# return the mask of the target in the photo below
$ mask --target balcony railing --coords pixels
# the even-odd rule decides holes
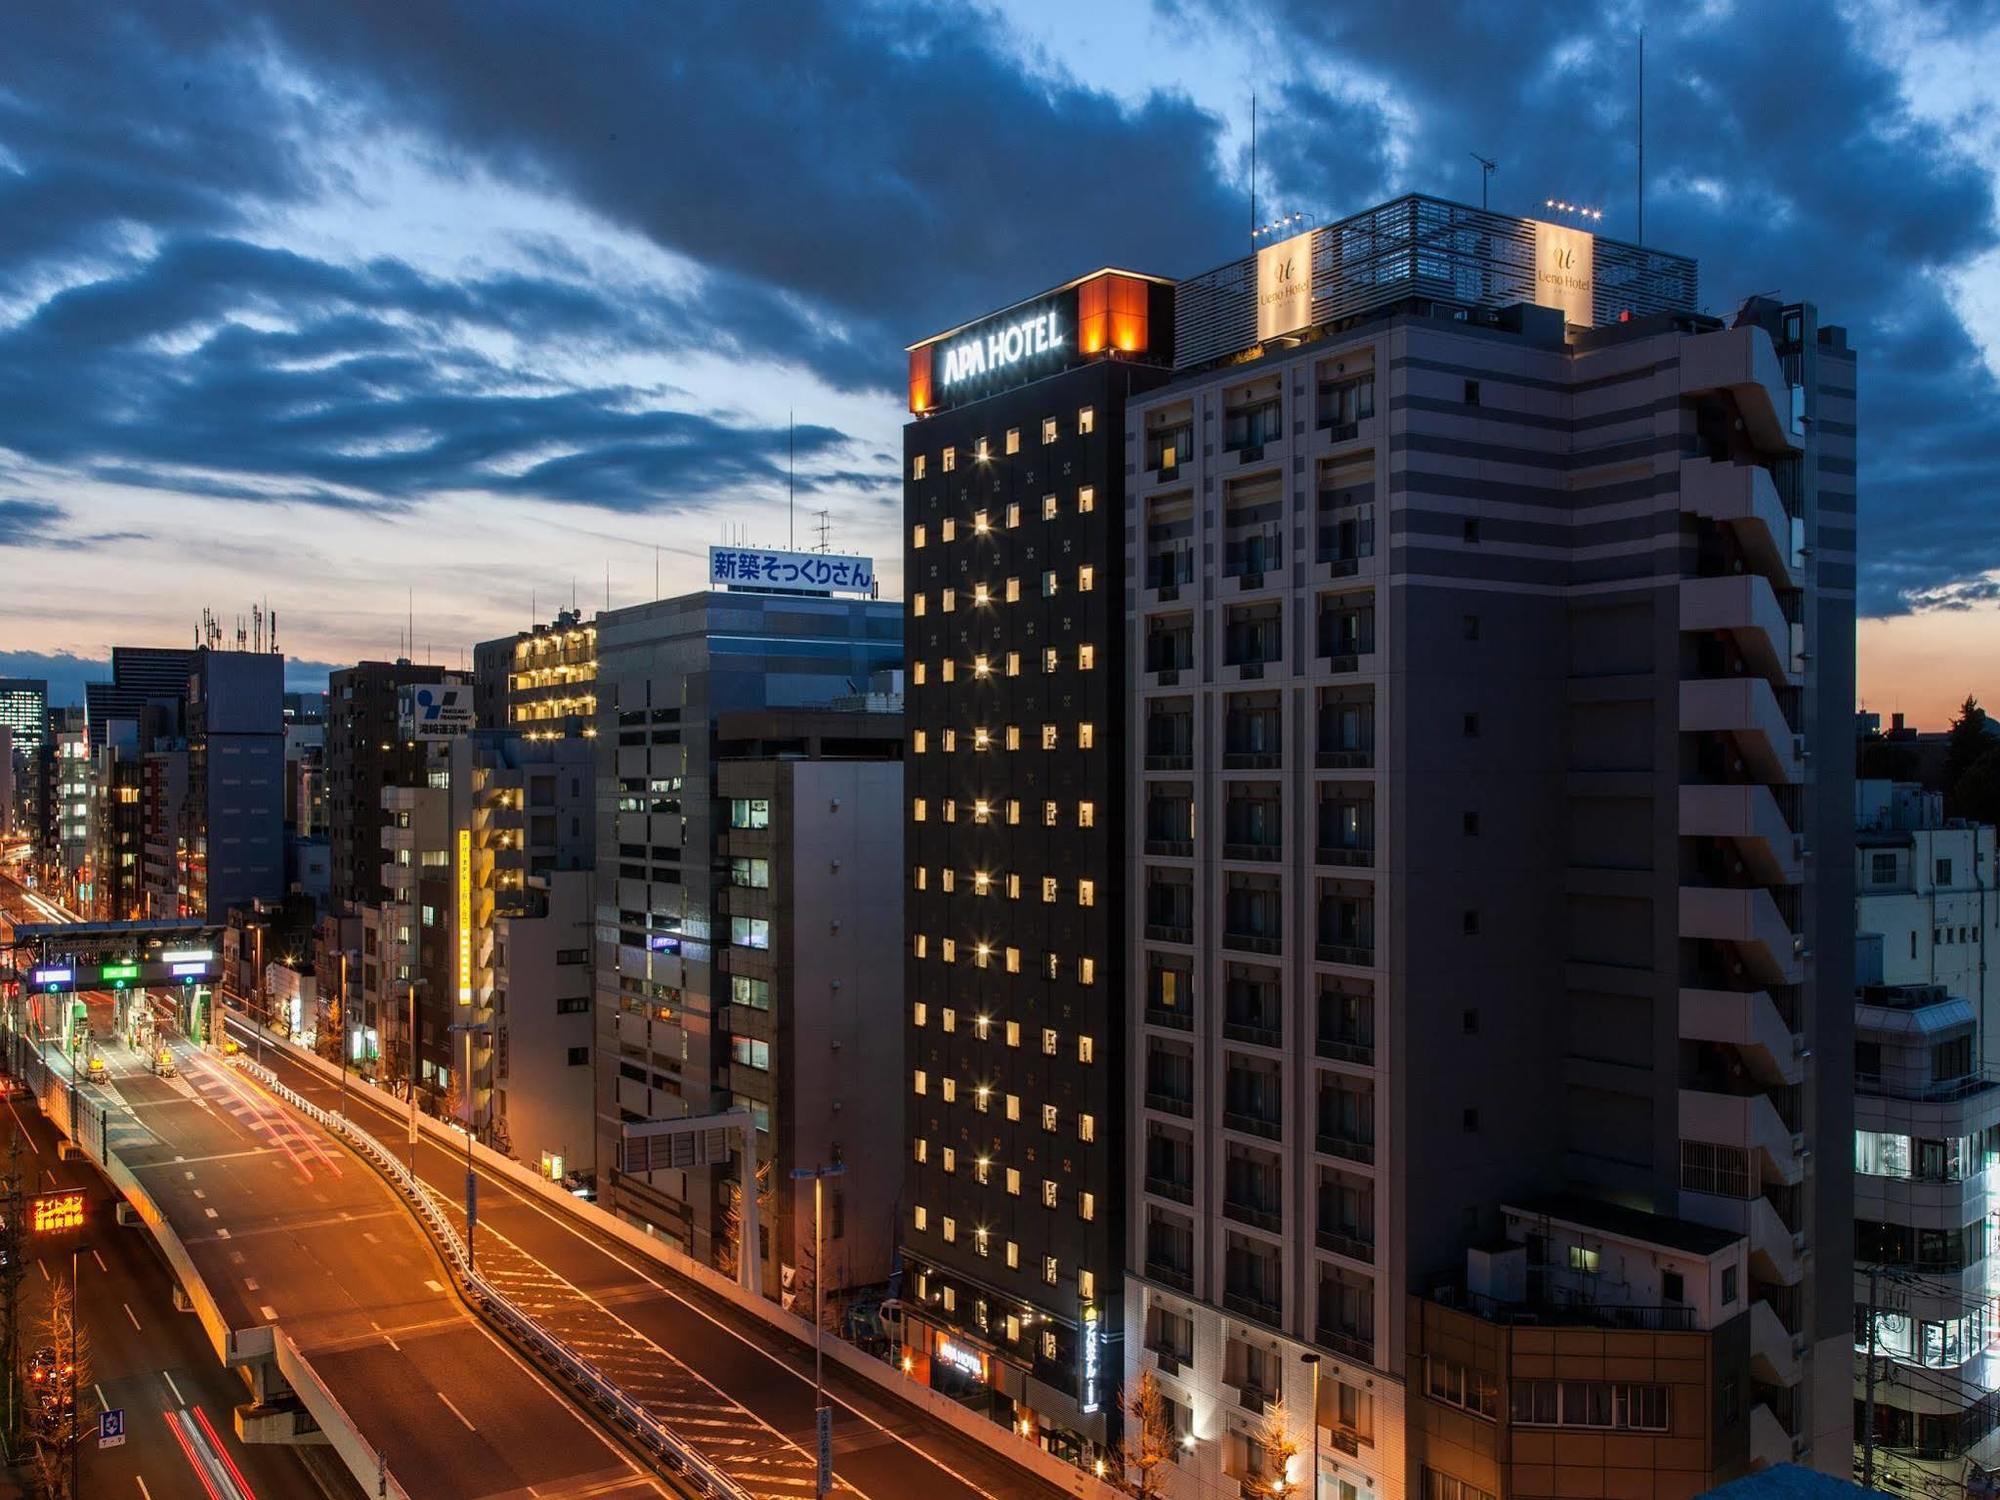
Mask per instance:
[[[1222,1032],[1227,1039],[1272,1048],[1282,1047],[1282,1025],[1270,1025],[1256,1021],[1225,1019]]]
[[[1322,864],[1365,868],[1373,866],[1375,850],[1372,844],[1355,846],[1322,844],[1316,850],[1316,862]]]
[[[1223,1304],[1226,1309],[1238,1315],[1274,1328],[1282,1328],[1283,1315],[1281,1303],[1267,1300],[1261,1294],[1231,1290],[1225,1290],[1223,1294]]]
[[[1372,1265],[1375,1259],[1375,1247],[1373,1242],[1336,1230],[1321,1228],[1316,1233],[1316,1242],[1321,1249],[1361,1262]]]
[[[1193,1114],[1193,1102],[1191,1097],[1148,1090],[1145,1096],[1146,1107],[1190,1119]]]
[[[1319,961],[1365,967],[1374,966],[1374,948],[1321,941],[1316,946],[1316,956]]]
[[[1982,1068],[1969,1075],[1941,1081],[1928,1081],[1879,1074],[1859,1073],[1855,1074],[1855,1090],[1857,1094],[1874,1097],[1927,1102],[1951,1102],[1965,1099],[2000,1086],[2000,1069]]]
[[[1372,1164],[1375,1159],[1375,1144],[1371,1141],[1361,1141],[1322,1131],[1316,1135],[1315,1148],[1322,1154],[1335,1156],[1365,1164]]]
[[[1192,1293],[1193,1279],[1191,1268],[1155,1259],[1149,1255],[1144,1264],[1144,1274],[1149,1278],[1175,1290],[1185,1293]]]
[[[1344,1329],[1322,1326],[1315,1333],[1316,1342],[1327,1348],[1340,1352],[1355,1360],[1372,1364],[1374,1357],[1374,1341],[1372,1336]]]
[[[1282,843],[1258,841],[1254,842],[1229,842],[1224,845],[1224,858],[1228,860],[1264,862],[1280,862],[1283,856]]]
[[[1150,922],[1145,926],[1145,936],[1148,941],[1168,942],[1186,945],[1193,942],[1193,927]]]
[[[1185,1204],[1191,1204],[1193,1199],[1192,1184],[1171,1179],[1147,1175],[1144,1185],[1147,1192]]]
[[[1144,847],[1147,856],[1185,858],[1192,857],[1194,850],[1192,840],[1147,838]]]
[[[1268,1139],[1279,1139],[1282,1132],[1281,1121],[1261,1115],[1234,1110],[1225,1110],[1223,1120],[1226,1128]]]
[[[1238,950],[1270,955],[1282,953],[1282,940],[1281,935],[1225,931],[1223,938],[1223,947]]]
[[[1145,769],[1152,771],[1182,771],[1191,769],[1193,761],[1191,749],[1178,749],[1171,751],[1148,751],[1145,757]]]
[[[1281,1232],[1283,1225],[1282,1211],[1255,1204],[1226,1200],[1223,1205],[1224,1217],[1273,1233]]]
[[[1448,1282],[1431,1288],[1431,1300],[1470,1312],[1486,1321],[1504,1324],[1546,1324],[1658,1331],[1692,1331],[1695,1327],[1695,1308],[1676,1305],[1625,1305],[1538,1301],[1504,1302],[1482,1293],[1476,1293],[1455,1282]]]
[[[1144,1018],[1147,1024],[1184,1031],[1192,1031],[1194,1022],[1192,1014],[1188,1009],[1177,1008],[1171,1009],[1147,1004],[1144,1010]]]
[[[1231,748],[1224,751],[1223,758],[1223,769],[1240,770],[1277,769],[1283,765],[1283,751],[1275,749],[1249,749]]]
[[[1374,753],[1372,747],[1356,749],[1320,749],[1316,755],[1316,766],[1321,769],[1371,769],[1374,764]]]
[[[1372,1067],[1375,1060],[1375,1044],[1371,1041],[1336,1033],[1319,1035],[1316,1040],[1316,1052],[1320,1058]]]

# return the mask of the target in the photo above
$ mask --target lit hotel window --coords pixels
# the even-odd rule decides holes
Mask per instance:
[[[1094,802],[1084,801],[1078,804],[1078,826],[1086,828],[1094,827]]]
[[[919,798],[913,800],[912,807],[912,816],[914,822],[922,822],[926,820],[927,814],[927,799]]]
[[[1005,1041],[1007,1046],[1011,1048],[1018,1048],[1020,1044],[1020,1029],[1018,1021],[1010,1020],[1005,1023]]]
[[[1020,950],[1016,947],[1009,946],[1005,951],[1005,966],[1007,972],[1019,974],[1020,970]]]
[[[947,937],[942,940],[942,961],[948,964],[956,963],[956,943],[954,939]]]
[[[1044,1055],[1052,1056],[1056,1055],[1059,1049],[1059,1034],[1055,1029],[1045,1028],[1042,1032],[1042,1045],[1041,1049]]]
[[[1051,674],[1058,670],[1059,653],[1056,647],[1044,648],[1043,657],[1043,669],[1046,674]]]
[[[1089,1064],[1094,1061],[1094,1039],[1087,1035],[1079,1035],[1078,1040],[1078,1059],[1080,1063]]]
[[[942,450],[941,459],[941,468],[943,472],[951,472],[955,470],[956,460],[956,448],[948,446]]]
[[[944,1007],[941,1011],[941,1029],[948,1034],[955,1032],[955,1009],[951,1007]]]
[[[915,550],[923,550],[927,543],[926,526],[919,524],[913,527],[912,545]]]
[[[1043,1359],[1053,1362],[1057,1357],[1057,1337],[1053,1330],[1043,1329],[1040,1340]],[[1049,1278],[1050,1284],[1054,1284],[1052,1273]],[[1053,1268],[1051,1262],[1051,1273]]]
[[[1016,677],[1020,675],[1020,653],[1016,651],[1009,651],[1006,656],[1005,676]]]
[[[991,1022],[990,1016],[982,1014],[975,1018],[974,1031],[976,1036],[983,1041],[989,1038]]]
[[[941,867],[941,889],[948,893],[953,891],[955,883],[955,872],[949,865]]]
[[[1093,1142],[1095,1138],[1094,1121],[1094,1115],[1083,1113],[1078,1116],[1078,1139],[1087,1142]]]
[[[975,1109],[979,1112],[983,1113],[988,1111],[990,1103],[990,1087],[981,1085],[975,1088]]]
[[[1005,1247],[1006,1264],[1011,1269],[1019,1269],[1019,1247],[1016,1241],[1008,1240]],[[1010,1341],[1018,1339],[1019,1333],[1018,1315],[1009,1314],[1007,1320],[1007,1336]]]
[[[991,601],[988,585],[981,583],[974,586],[974,602],[976,606],[983,607],[989,605]]]
[[[927,1076],[924,1070],[914,1070],[913,1079],[913,1092],[920,1096],[927,1094]]]
[[[924,1231],[927,1227],[928,1217],[926,1208],[920,1204],[912,1209],[913,1219],[913,1228],[918,1231]]]
[[[1058,879],[1053,876],[1045,876],[1042,880],[1042,899],[1044,903],[1053,903],[1057,900],[1058,890]]]
[[[1008,725],[1005,731],[1005,748],[1010,751],[1017,751],[1020,747],[1019,725]]]
[[[955,521],[951,518],[944,518],[941,523],[940,529],[942,542],[952,542],[955,538]]]
[[[974,823],[981,825],[989,823],[991,815],[991,803],[983,798],[974,802]]]
[[[941,597],[941,609],[947,613],[955,611],[955,589],[948,587],[942,590]]]
[[[1058,424],[1057,418],[1052,417],[1043,418],[1041,428],[1043,445],[1053,444],[1057,440]],[[918,458],[919,466],[923,460]],[[920,471],[917,477],[922,477]]]
[[[942,1305],[947,1313],[955,1311],[956,1288],[948,1285],[942,1289]],[[951,1239],[954,1226],[951,1220],[947,1219],[945,1223],[947,1240]]]
[[[988,1232],[984,1227],[975,1229],[975,1246],[976,1254],[984,1259],[988,1254]],[[984,1309],[984,1302],[979,1305]]]
[[[1020,1117],[1020,1099],[1018,1095],[1008,1094],[1005,1098],[1005,1108],[1006,1118],[1010,1121],[1018,1121]]]
[[[1078,492],[1078,509],[1080,513],[1090,513],[1094,511],[1094,486],[1082,486]]]
[[[952,1216],[944,1216],[941,1221],[941,1231],[943,1240],[948,1243],[955,1242],[956,1223]],[[944,1290],[948,1306],[953,1296],[953,1288],[948,1287]]]
[[[990,730],[981,727],[974,730],[974,751],[986,751],[990,749]]]
[[[1089,565],[1082,565],[1078,571],[1078,592],[1090,592],[1094,587],[1094,568]]]
[[[1049,597],[1057,594],[1059,586],[1058,576],[1055,570],[1045,570],[1042,581],[1042,592],[1044,597]]]
[[[944,1102],[951,1103],[956,1101],[956,1080],[949,1075],[941,1079],[941,1095]]]
[[[1005,525],[1009,528],[1019,527],[1020,521],[1020,505],[1016,502],[1007,504],[1005,512]]]
[[[945,753],[954,753],[956,746],[956,735],[954,729],[948,728],[942,732],[942,748]]]
[[[1017,427],[1007,431],[1005,435],[1005,452],[1009,455],[1018,454],[1020,446],[1020,431]]]
[[[926,595],[920,592],[911,597],[912,614],[916,617],[924,617],[926,613]]]
[[[978,460],[984,461],[990,458],[989,441],[986,437],[982,436],[977,441],[975,445],[975,455]]]
[[[1044,800],[1044,826],[1052,827],[1057,826],[1059,814],[1059,804],[1054,800]]]
[[[1085,1191],[1079,1193],[1078,1204],[1078,1213],[1081,1220],[1093,1222],[1095,1198],[1093,1193]],[[1089,1296],[1092,1292],[1086,1291],[1082,1295]],[[1083,1273],[1086,1277],[1091,1273]]]
[[[953,682],[955,678],[955,661],[951,658],[945,658],[941,665],[941,681],[948,683]]]
[[[1094,669],[1095,652],[1094,645],[1086,643],[1079,646],[1078,651],[1078,669],[1086,671]]]
[[[974,891],[976,895],[983,896],[990,894],[991,874],[985,871],[979,871],[974,873]]]
[[[1086,1300],[1094,1298],[1095,1292],[1095,1286],[1094,1273],[1088,1270],[1080,1270],[1078,1274],[1079,1296]]]
[[[921,1164],[928,1162],[928,1144],[927,1139],[919,1137],[914,1142],[913,1150],[915,1161]]]
[[[990,659],[984,655],[976,655],[974,661],[974,676],[978,679],[984,679],[991,675]],[[981,591],[983,596],[984,591],[983,585]],[[980,602],[985,602],[983,597]]]
[[[919,454],[913,458],[912,478],[920,480],[926,477],[926,469],[927,455]]]
[[[1011,1195],[1019,1196],[1021,1180],[1019,1169],[1010,1166],[1006,1171],[1006,1191]]]
[[[1056,518],[1058,514],[1058,497],[1054,494],[1047,494],[1043,500],[1043,518],[1047,520]]]
[[[956,822],[956,798],[946,798],[941,800],[942,819],[948,823]]]
[[[1053,1104],[1045,1104],[1041,1106],[1042,1125],[1044,1130],[1050,1132],[1057,1131],[1059,1123],[1059,1111],[1057,1106]]]
[[[948,1174],[955,1174],[956,1166],[956,1154],[954,1149],[950,1147],[943,1147],[941,1157],[941,1166],[943,1171]]]
[[[1055,750],[1058,746],[1058,727],[1054,724],[1045,724],[1042,726],[1041,745],[1042,750]]]
[[[1019,577],[1010,577],[1005,581],[1004,596],[1007,603],[1017,602],[1019,598]]]
[[[1094,906],[1094,881],[1083,879],[1078,882],[1077,892],[1078,904],[1082,907],[1089,907]]]
[[[1057,1207],[1059,1200],[1059,1191],[1057,1183],[1051,1179],[1044,1179],[1042,1186],[1042,1201],[1045,1208],[1053,1209]]]
[[[1088,957],[1080,957],[1078,968],[1078,981],[1080,985],[1087,986],[1093,985],[1095,981],[1095,965],[1094,958]]]
[[[913,944],[914,956],[919,959],[926,959],[928,949],[927,936],[923,934],[915,934],[913,938]]]
[[[926,731],[919,729],[912,732],[912,753],[920,755],[927,752],[927,735]]]
[[[973,520],[975,533],[983,535],[989,532],[990,528],[988,512],[984,510],[975,511]]]
[[[912,681],[914,685],[924,685],[926,681],[926,663],[919,661],[912,665]]]
[[[913,879],[915,889],[921,891],[927,889],[928,883],[928,873],[926,867],[920,865],[915,867]]]
[[[921,1028],[927,1024],[928,1013],[927,1002],[917,1001],[912,1005],[913,1023],[916,1027]]]
[[[1094,748],[1094,725],[1086,722],[1078,724],[1078,749],[1089,749]]]
[[[1018,799],[1008,799],[1006,805],[1006,821],[1009,826],[1018,826],[1020,821],[1020,803]],[[1010,876],[1010,895],[1018,897],[1018,876]]]
[[[1078,413],[1078,431],[1080,435],[1091,435],[1094,431],[1094,407],[1082,407]]]

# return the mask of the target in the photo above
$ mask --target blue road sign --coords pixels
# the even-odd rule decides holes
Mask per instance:
[[[126,1442],[125,1421],[125,1410],[121,1409],[106,1409],[100,1413],[100,1429],[99,1444],[100,1448],[108,1448],[122,1445]]]

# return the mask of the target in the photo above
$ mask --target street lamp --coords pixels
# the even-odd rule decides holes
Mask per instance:
[[[1301,1362],[1309,1368],[1311,1375],[1311,1392],[1309,1412],[1309,1424],[1312,1436],[1312,1455],[1311,1494],[1312,1500],[1318,1500],[1320,1475],[1319,1450],[1319,1389],[1321,1356],[1316,1352],[1306,1352],[1300,1356]]]
[[[790,1175],[794,1181],[809,1180],[813,1182],[814,1212],[814,1293],[815,1415],[819,1454],[815,1493],[816,1498],[825,1496],[831,1488],[831,1413],[824,1400],[823,1381],[823,1284],[824,1280],[822,1218],[824,1179],[844,1175],[845,1164],[835,1163],[811,1168],[794,1168]],[[739,1253],[748,1256],[756,1255],[756,1245],[744,1245]],[[756,1185],[752,1182],[749,1189],[754,1192]]]
[[[339,1110],[342,1120],[346,1118],[345,1105],[350,1047],[349,1042],[350,1007],[348,989],[348,965],[353,949],[341,949],[338,954],[340,969],[340,983],[336,1001],[338,1021],[336,1042],[340,1055],[341,1070],[339,1102]]]
[[[408,1131],[409,1171],[413,1181],[416,1175],[416,1149],[418,1141],[417,1096],[419,1072],[418,1049],[418,1015],[417,994],[419,989],[429,987],[429,979],[421,977],[406,981],[409,997],[409,1018],[408,1045],[410,1070],[408,1100]]]

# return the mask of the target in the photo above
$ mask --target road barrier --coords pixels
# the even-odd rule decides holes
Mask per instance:
[[[46,1116],[84,1152],[154,1238],[222,1364],[229,1368],[267,1359],[274,1364],[364,1490],[388,1500],[410,1500],[408,1491],[390,1474],[378,1450],[368,1446],[340,1403],[291,1339],[271,1324],[242,1330],[232,1329],[164,1213],[127,1165],[108,1148],[110,1110],[100,1104],[93,1110],[75,1080],[58,1073],[34,1039],[7,1029],[6,1050],[11,1072],[32,1091]]]
[[[479,1275],[441,1195],[420,1180],[374,1136],[337,1113],[322,1108],[280,1081],[273,1070],[239,1055],[235,1064],[282,1101],[329,1132],[347,1140],[383,1174],[412,1205],[470,1302],[559,1373],[588,1401],[592,1408],[675,1477],[711,1500],[752,1500],[745,1490],[577,1353]]]
[[[521,1163],[475,1141],[471,1149],[478,1165],[598,1234],[639,1255],[782,1334],[809,1354],[814,1342],[813,1324],[619,1217],[583,1200]],[[1081,1500],[1115,1500],[1123,1492],[1089,1472],[1018,1436],[1011,1425],[999,1425],[946,1394],[906,1375],[896,1366],[829,1332],[822,1343],[825,1359],[887,1395],[913,1406],[986,1450]],[[341,1068],[290,1040],[266,1033],[267,1042],[330,1084],[343,1077]],[[459,1154],[466,1150],[464,1131],[422,1112],[417,1121],[425,1136]],[[391,1098],[358,1075],[348,1075],[347,1084],[382,1104]],[[231,1017],[247,1033],[255,1028],[246,1019]]]

